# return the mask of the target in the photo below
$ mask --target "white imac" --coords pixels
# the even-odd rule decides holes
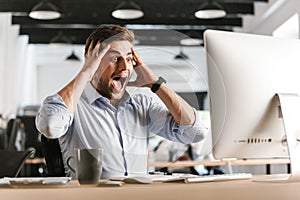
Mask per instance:
[[[290,158],[291,166],[291,174],[287,174],[283,176],[270,176],[270,180],[289,181],[300,181],[300,175],[300,102],[298,94],[300,94],[300,41],[274,38],[269,36],[254,35],[242,33],[237,33],[222,31],[207,30],[204,35],[204,43],[207,54],[208,76],[208,85],[210,101],[211,125],[213,149],[213,154],[216,159],[234,158],[241,159],[258,159],[265,158],[269,159],[284,158]]]

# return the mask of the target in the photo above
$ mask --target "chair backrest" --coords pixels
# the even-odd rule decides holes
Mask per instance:
[[[40,137],[41,135],[37,128],[35,124],[35,117],[37,116],[21,115],[16,117],[20,119],[23,126],[25,139],[24,140],[24,144],[25,148],[31,147],[35,148],[36,151],[35,154],[36,157],[44,157],[42,150],[41,143],[41,139]]]
[[[41,137],[41,141],[43,153],[44,154],[47,168],[47,176],[57,177],[62,176],[66,176],[65,171],[62,155],[60,145],[58,139],[52,139],[46,138],[43,134]]]
[[[15,146],[17,135],[20,125],[20,119],[13,119],[9,120],[7,128],[8,142],[8,144],[7,149],[10,150],[16,150]]]
[[[0,127],[0,149],[6,149],[7,147],[7,136],[6,129],[4,129]]]
[[[29,157],[34,155],[35,150],[30,148],[30,149],[24,151],[8,150],[0,150],[0,178],[7,177],[17,177],[22,168],[25,162]]]

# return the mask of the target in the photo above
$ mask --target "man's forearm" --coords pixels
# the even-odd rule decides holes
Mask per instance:
[[[194,124],[195,120],[195,116],[193,108],[184,100],[174,92],[174,91],[167,87],[167,85],[163,83],[157,91],[156,93],[158,96],[164,103],[167,107],[176,122],[180,125],[190,125]]]
[[[88,73],[84,72],[80,72],[70,83],[58,92],[58,93],[61,97],[68,108],[70,112],[74,113],[76,107],[82,93],[86,85],[89,81],[90,80],[90,76]]]
[[[78,102],[83,91],[87,83],[91,81],[93,77],[99,66],[100,62],[102,58],[106,53],[110,47],[110,45],[105,46],[104,49],[103,49],[99,52],[100,47],[100,43],[99,41],[93,49],[93,47],[92,43],[91,43],[88,51],[85,56],[85,62],[82,69],[74,79],[66,86],[61,90],[58,93],[64,101],[70,112],[74,113]]]

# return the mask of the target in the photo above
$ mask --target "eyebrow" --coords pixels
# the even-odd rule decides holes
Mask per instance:
[[[110,49],[108,53],[115,53],[121,55],[121,53],[119,51],[112,49],[111,50]],[[132,52],[131,51],[127,53],[127,57],[129,55],[132,55]]]

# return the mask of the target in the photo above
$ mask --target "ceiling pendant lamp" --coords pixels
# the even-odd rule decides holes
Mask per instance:
[[[184,54],[181,46],[180,45],[180,50],[179,54],[178,54],[173,58],[176,60],[187,60],[190,58],[185,54]]]
[[[80,61],[80,59],[75,53],[73,49],[71,53],[66,59],[68,61]]]
[[[197,31],[192,29],[193,30],[190,30],[186,32],[185,33],[184,37],[179,41],[180,45],[185,46],[199,46],[203,44],[202,33],[199,32],[201,31]]]
[[[208,1],[202,4],[199,8],[194,14],[196,18],[203,19],[212,19],[225,17],[227,14],[223,7],[217,2],[213,0],[208,0]]]
[[[61,14],[56,6],[47,0],[42,0],[42,1],[32,8],[31,12],[29,13],[29,17],[34,18],[32,19],[45,20],[49,20],[56,19],[61,17]]]
[[[121,19],[136,19],[140,18],[144,16],[144,12],[142,11],[141,7],[134,2],[132,1],[124,1],[120,3],[112,13],[112,15],[114,18]]]
[[[199,38],[185,38],[180,40],[180,45],[189,46],[198,46],[203,44],[203,40]]]
[[[59,31],[57,35],[55,36],[50,40],[49,44],[53,46],[61,46],[70,45],[72,44],[71,40],[67,37],[66,37],[62,31]]]

